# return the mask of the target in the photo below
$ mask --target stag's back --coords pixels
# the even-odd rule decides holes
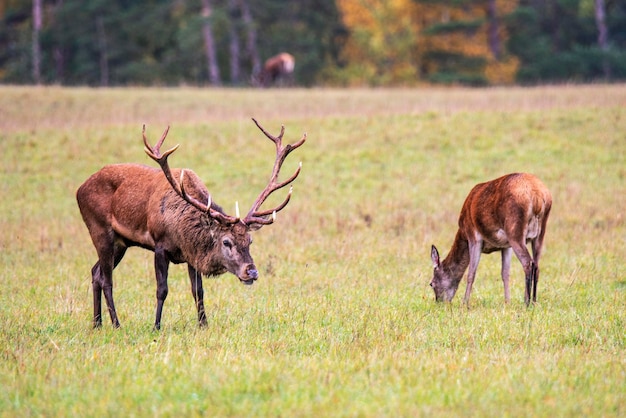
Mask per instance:
[[[104,233],[116,232],[128,240],[147,247],[153,247],[154,241],[148,231],[149,217],[150,213],[154,213],[154,206],[159,204],[153,200],[169,192],[169,185],[160,170],[137,164],[117,164],[106,166],[87,179],[79,188],[77,192],[77,201],[84,221],[91,232],[95,228],[101,228]]]
[[[90,231],[99,228],[105,233],[115,232],[130,242],[148,248],[153,248],[157,240],[170,229],[178,229],[180,217],[172,215],[172,208],[177,212],[186,204],[172,189],[161,170],[138,164],[115,164],[103,167],[84,182],[77,191],[77,200],[83,219]],[[197,175],[192,170],[186,170],[185,184],[190,196],[207,202],[208,192]],[[172,169],[174,176],[180,176],[180,169]],[[213,206],[221,210],[217,205]]]

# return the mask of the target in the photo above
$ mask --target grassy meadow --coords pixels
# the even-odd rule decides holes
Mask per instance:
[[[77,89],[0,86],[0,417],[61,416],[284,416],[395,416],[618,417],[626,414],[626,84],[527,88],[326,90],[320,89],[247,90],[209,89]],[[208,327],[199,330],[185,266],[171,266],[161,332],[152,331],[156,290],[152,253],[133,247],[114,273],[115,297],[122,328],[114,330],[107,315],[102,329],[91,330],[92,303],[90,270],[97,257],[76,205],[75,192],[81,182],[105,164],[123,162],[155,163],[145,155],[141,138],[142,123],[153,143],[171,125],[165,146],[181,143],[169,164],[193,169],[204,181],[216,201],[233,215],[235,200],[245,212],[267,181],[274,158],[274,146],[253,126],[252,116],[273,134],[286,126],[285,141],[296,142],[305,131],[309,140],[284,163],[285,175],[304,162],[289,205],[278,216],[276,223],[253,233],[252,253],[261,276],[254,286],[242,286],[232,274],[204,280]],[[504,305],[498,254],[482,256],[469,310],[462,303],[465,279],[451,304],[436,304],[429,283],[432,272],[429,247],[434,243],[445,257],[454,237],[459,210],[472,185],[514,171],[534,172],[551,189],[554,201],[542,260],[537,305],[525,308],[523,271],[514,257],[511,270],[511,304]]]

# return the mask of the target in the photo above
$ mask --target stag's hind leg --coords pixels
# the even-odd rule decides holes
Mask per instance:
[[[121,325],[117,316],[113,296],[113,291],[112,274],[113,270],[119,263],[125,254],[127,247],[119,243],[116,243],[114,238],[108,239],[107,235],[107,239],[93,240],[99,243],[96,247],[99,257],[99,261],[92,267],[92,285],[94,301],[94,313],[93,324],[94,328],[101,327],[102,323],[101,308],[101,303],[102,293],[104,293],[105,298],[113,326],[117,328]],[[106,234],[110,236],[114,234]]]

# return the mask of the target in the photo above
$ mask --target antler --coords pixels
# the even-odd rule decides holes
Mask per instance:
[[[284,181],[278,183],[278,177],[282,164],[290,152],[299,147],[306,141],[306,132],[298,142],[282,147],[282,139],[285,129],[282,125],[280,134],[276,137],[267,132],[253,117],[252,119],[257,126],[270,140],[275,143],[276,149],[276,157],[271,177],[268,184],[265,188],[259,195],[246,216],[243,221],[247,225],[255,224],[264,225],[271,224],[275,219],[276,213],[285,207],[290,199],[292,191],[292,186],[285,200],[279,205],[272,209],[259,211],[260,206],[263,204],[270,194],[277,190],[290,184],[296,179],[300,172],[302,166],[301,162],[293,175]]]
[[[161,138],[153,148],[149,144],[145,132],[145,125],[143,125],[142,135],[147,155],[157,162],[160,166],[166,178],[176,193],[186,201],[199,210],[207,214],[221,223],[226,224],[232,224],[238,222],[240,218],[227,215],[211,208],[212,199],[210,194],[208,194],[208,203],[203,203],[186,193],[184,186],[185,169],[181,170],[179,182],[174,178],[170,169],[167,159],[179,146],[179,144],[161,154],[160,149],[169,131],[169,125],[165,130]]]

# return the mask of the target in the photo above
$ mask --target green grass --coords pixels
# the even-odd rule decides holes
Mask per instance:
[[[521,89],[343,90],[80,89],[0,87],[0,388],[0,416],[511,416],[624,416],[626,405],[626,85]],[[74,199],[75,188],[104,164],[122,162],[153,164],[142,150],[141,125],[146,122],[149,136],[154,142],[168,123],[172,125],[167,143],[181,145],[170,164],[191,168],[202,177],[216,200],[232,214],[236,199],[244,211],[263,187],[273,163],[273,148],[248,118],[255,117],[272,133],[286,125],[285,139],[294,143],[306,131],[309,141],[288,159],[283,170],[290,173],[302,159],[303,171],[295,183],[292,201],[274,224],[255,233],[251,250],[262,276],[253,287],[243,287],[231,274],[204,281],[209,327],[198,330],[185,267],[172,265],[161,333],[152,332],[156,290],[151,253],[132,248],[114,274],[116,304],[123,328],[114,331],[107,317],[102,330],[91,330],[92,301],[89,271],[96,257]],[[536,173],[553,192],[554,204],[548,227],[537,305],[528,309],[523,304],[523,271],[515,259],[512,267],[511,304],[504,306],[498,255],[482,256],[469,309],[464,308],[458,295],[451,304],[437,305],[428,284],[431,274],[430,245],[436,243],[444,256],[453,241],[459,209],[472,185],[515,170]]]

